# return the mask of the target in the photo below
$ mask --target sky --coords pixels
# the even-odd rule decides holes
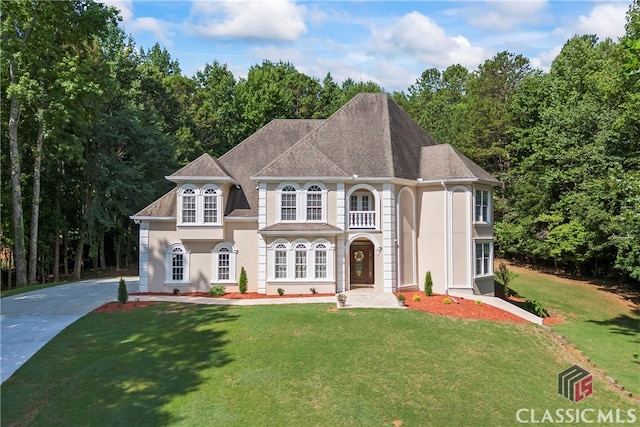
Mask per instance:
[[[156,43],[167,49],[173,59],[178,61],[183,74],[190,77],[214,61],[227,65],[237,79],[246,77],[250,67],[266,60],[290,62],[300,72],[321,80],[330,72],[336,82],[340,83],[348,78],[358,81],[374,81],[390,92],[407,90],[425,70],[432,68],[443,70],[451,65],[460,64],[472,71],[499,52],[504,50],[528,57],[533,67],[547,71],[565,42],[574,35],[595,34],[602,40],[608,37],[616,40],[624,34],[625,17],[632,0],[571,1],[533,0],[457,1],[364,1],[225,0],[195,1],[103,0],[119,9],[124,30],[133,37],[137,46],[146,50]]]

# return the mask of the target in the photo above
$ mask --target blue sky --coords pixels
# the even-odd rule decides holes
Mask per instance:
[[[322,80],[329,71],[338,83],[349,77],[355,80],[373,80],[388,91],[405,90],[428,68],[444,69],[448,66],[458,63],[471,70],[500,51],[506,50],[528,57],[534,67],[547,70],[564,43],[575,34],[596,34],[601,39],[609,37],[615,40],[624,34],[625,15],[631,0],[593,1],[508,0],[496,1],[296,1],[291,0],[227,1],[169,1],[105,0],[104,3],[120,8],[124,30],[132,35],[138,47],[149,48],[157,42],[168,50],[173,58],[179,61],[183,74],[191,76],[206,64],[215,61],[227,65],[237,78],[245,77],[249,68],[265,59],[291,62],[299,71]]]

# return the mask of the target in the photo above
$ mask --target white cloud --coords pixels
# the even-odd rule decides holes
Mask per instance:
[[[171,46],[172,44],[170,37],[174,34],[172,30],[177,25],[151,17],[135,17],[134,10],[134,5],[132,0],[103,0],[103,3],[109,6],[112,6],[120,10],[120,15],[123,20],[123,25],[126,30],[134,34],[139,34],[143,32],[148,32],[152,34],[157,41],[167,46]]]
[[[574,28],[577,34],[596,34],[600,39],[604,39],[608,37],[615,40],[625,34],[625,29],[627,6],[626,4],[602,4],[594,7],[588,16],[580,15],[578,21]]]
[[[232,37],[263,40],[292,41],[297,39],[308,31],[304,19],[307,12],[306,7],[297,5],[293,2],[288,0],[270,0],[266,1],[224,1],[208,2],[194,1],[189,19],[186,25],[188,30],[195,34],[207,37]],[[312,20],[322,19],[318,13],[312,13]]]
[[[508,1],[492,1],[484,3],[482,7],[470,7],[465,13],[467,16],[467,22],[472,25],[483,29],[500,30],[509,30],[528,23],[538,23],[541,18],[541,13],[547,8],[547,0],[525,0],[521,1],[512,0]]]
[[[429,66],[444,67],[458,63],[467,67],[475,67],[487,57],[487,53],[484,48],[472,45],[467,38],[461,35],[452,36],[447,34],[438,24],[429,17],[417,12],[412,12],[397,20],[391,25],[385,28],[377,29],[372,29],[372,40],[374,44],[373,51],[380,52],[387,56],[396,56],[408,55],[420,61]]]

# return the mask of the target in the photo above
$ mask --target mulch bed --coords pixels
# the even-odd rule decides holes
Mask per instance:
[[[528,323],[528,321],[508,312],[486,304],[478,304],[473,300],[466,299],[459,297],[450,297],[452,301],[449,305],[443,302],[445,295],[426,296],[423,291],[400,292],[406,297],[405,304],[408,309],[423,311],[433,314],[459,318],[518,323]],[[116,302],[106,304],[98,308],[94,312],[112,312],[125,311],[148,306],[157,303],[149,301],[135,301],[135,296],[150,295],[174,296],[170,293],[162,293],[145,292],[129,294],[129,302],[123,305]],[[255,299],[300,298],[322,296],[334,296],[330,293],[304,294],[269,295],[254,293],[247,293],[243,294],[238,293],[229,293],[214,298],[237,299]],[[176,296],[199,297],[213,297],[208,293],[198,292],[174,294]],[[543,320],[545,325],[560,323],[563,319],[555,317],[550,317]],[[413,296],[419,296],[421,301],[413,301]]]

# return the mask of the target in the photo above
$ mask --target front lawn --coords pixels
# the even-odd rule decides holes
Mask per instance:
[[[2,425],[173,425],[196,426],[221,425],[255,426],[262,425],[311,425],[328,426],[351,425],[516,425],[516,412],[521,408],[535,409],[541,417],[545,409],[570,408],[637,408],[630,399],[622,397],[600,378],[595,378],[593,395],[576,404],[557,394],[557,374],[574,363],[542,328],[531,325],[453,319],[409,310],[360,309],[338,310],[332,305],[243,306],[201,306],[185,304],[159,304],[135,310],[115,313],[91,313],[62,332],[2,385]]]
[[[597,367],[606,371],[608,375],[614,377],[628,390],[636,395],[640,395],[640,308],[604,286],[580,281],[564,279],[519,268],[509,267],[520,276],[513,280],[512,287],[520,295],[542,302],[544,306],[554,314],[564,317],[566,321],[551,327],[556,331],[566,336],[572,344],[585,353]]]

